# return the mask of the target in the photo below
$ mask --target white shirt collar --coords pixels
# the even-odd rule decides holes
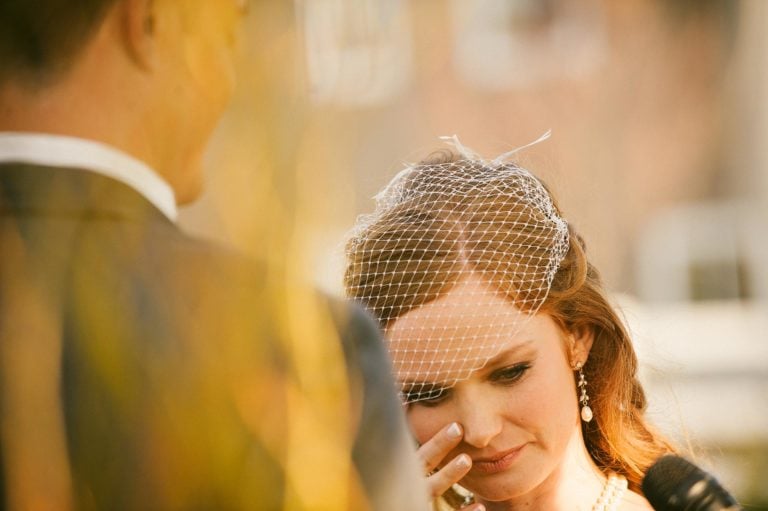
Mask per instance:
[[[159,175],[143,162],[125,153],[103,143],[67,136],[33,133],[0,132],[0,162],[14,162],[84,170],[94,172],[122,182],[142,195],[174,223],[178,215],[174,193],[171,187]]]

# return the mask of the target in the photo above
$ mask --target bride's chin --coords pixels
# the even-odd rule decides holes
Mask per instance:
[[[481,485],[461,485],[473,494],[476,501],[480,500],[488,502],[501,502],[513,499],[520,496],[525,492],[517,488],[503,486],[485,485],[479,484]]]
[[[544,482],[538,466],[527,466],[525,470],[510,470],[502,473],[490,475],[471,474],[463,479],[459,484],[474,494],[477,498],[490,502],[500,502],[519,499],[532,492]]]

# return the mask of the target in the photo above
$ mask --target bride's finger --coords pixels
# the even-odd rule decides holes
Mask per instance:
[[[417,454],[422,461],[427,474],[434,470],[451,450],[458,445],[461,440],[463,434],[463,430],[459,424],[454,422],[445,427],[418,449]]]
[[[466,454],[460,454],[435,473],[427,478],[428,488],[433,498],[441,495],[447,491],[451,486],[459,481],[470,470],[472,463],[471,458]]]

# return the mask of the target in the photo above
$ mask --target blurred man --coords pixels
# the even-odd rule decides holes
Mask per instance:
[[[284,334],[272,318],[281,317],[267,291],[265,270],[232,253],[184,235],[175,224],[177,204],[192,201],[201,189],[201,159],[207,140],[230,97],[234,84],[232,57],[242,5],[234,0],[0,0],[0,390],[0,421],[3,503],[10,509],[257,509],[302,508],[285,462],[284,432],[290,420],[285,404],[293,379],[289,358],[278,339]],[[355,447],[362,491],[339,487],[350,507],[363,506],[366,493],[373,507],[422,508],[424,503],[416,475],[400,412],[382,360],[383,354],[367,318],[345,309],[340,316],[352,380],[363,382],[364,394],[351,413],[359,424]],[[386,456],[375,463],[359,459],[362,452],[383,452]]]

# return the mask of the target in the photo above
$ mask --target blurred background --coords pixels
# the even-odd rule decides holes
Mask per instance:
[[[749,509],[768,509],[768,143],[768,3],[764,0],[285,0],[253,1],[242,43],[240,90],[231,111],[221,125],[209,155],[208,188],[203,200],[181,213],[185,228],[267,259],[286,260],[326,290],[341,294],[342,243],[357,214],[373,210],[372,196],[409,161],[416,161],[442,146],[438,136],[457,134],[463,143],[488,158],[530,142],[551,128],[553,137],[518,154],[519,161],[549,184],[569,221],[577,227],[634,332],[654,421],[687,448],[695,461],[718,476]]]

